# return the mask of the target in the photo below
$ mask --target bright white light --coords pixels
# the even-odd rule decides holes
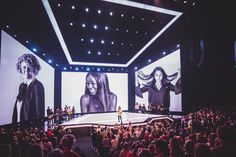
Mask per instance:
[[[113,12],[110,12],[109,15],[112,16],[113,14]]]
[[[74,69],[77,71],[80,69],[77,67]]]
[[[84,40],[82,37],[81,39],[82,43]]]
[[[61,5],[59,2],[57,6],[60,7]]]
[[[113,45],[114,43],[112,40],[111,44]]]
[[[29,43],[28,39],[27,41],[26,39],[26,43]]]
[[[93,28],[96,29],[97,29],[97,25],[94,25]]]
[[[83,23],[82,26],[84,28],[87,26]]]
[[[101,71],[101,69],[99,68],[97,68],[97,71]]]
[[[150,64],[151,60],[151,59],[149,59],[148,61]]]
[[[71,8],[74,10],[75,8],[74,4]]]
[[[110,55],[110,53],[107,54]]]
[[[73,23],[71,21],[70,26],[73,26]]]
[[[93,43],[94,41],[94,39],[90,39],[90,42]]]
[[[105,30],[108,30],[108,26],[105,26]]]
[[[87,66],[86,71],[90,71],[90,68],[88,67]]]
[[[35,48],[32,49],[34,53],[35,52],[38,50]]]
[[[121,13],[121,17],[124,17],[123,13],[122,15]]]
[[[91,51],[88,51],[88,54],[91,54]]]
[[[178,44],[177,47],[178,48],[181,46]]]
[[[52,60],[50,59],[49,58],[48,63],[52,63]]]
[[[85,11],[88,12],[89,12],[89,8],[85,8]]]
[[[44,56],[47,54],[43,53],[43,57]]]
[[[9,25],[7,25],[6,28],[9,28]]]
[[[126,31],[127,32],[129,32],[128,28]]]
[[[133,68],[136,70],[139,68],[136,66]]]
[[[161,54],[165,55],[167,53],[165,51]]]
[[[101,43],[104,44],[106,42],[103,40],[101,40]]]
[[[96,54],[101,55],[101,52],[100,51]]]
[[[101,10],[98,10],[98,14],[101,14]]]
[[[67,70],[66,66],[65,68],[64,66],[63,70]]]

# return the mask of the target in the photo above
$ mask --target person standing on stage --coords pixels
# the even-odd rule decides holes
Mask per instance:
[[[120,106],[119,106],[117,111],[118,117],[118,124],[120,121],[122,125],[122,112],[123,112]]]

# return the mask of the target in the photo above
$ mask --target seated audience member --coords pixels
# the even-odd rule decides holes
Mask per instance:
[[[64,155],[64,157],[80,157],[80,155],[72,150],[72,146],[73,146],[76,140],[74,136],[75,135],[70,134],[66,134],[66,136],[65,134],[61,140],[61,144],[63,149]]]
[[[64,152],[60,149],[55,149],[53,150],[49,153],[47,157],[64,157]]]
[[[37,144],[34,144],[30,146],[27,153],[27,157],[44,157],[44,155],[43,150],[41,145]]]
[[[11,157],[11,149],[10,145],[4,144],[0,144],[0,156],[3,157]]]
[[[197,143],[194,148],[194,157],[211,157],[212,156],[210,148],[207,144],[203,143]]]
[[[213,151],[213,156],[216,157],[230,157],[236,155],[236,149],[235,140],[236,134],[234,129],[224,126],[219,126],[217,129],[217,136],[219,140],[220,146],[214,150]]]

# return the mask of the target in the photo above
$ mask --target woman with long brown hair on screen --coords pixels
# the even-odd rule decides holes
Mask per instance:
[[[152,72],[148,75],[145,74],[141,71],[138,72],[137,81],[138,79],[138,85],[136,88],[135,92],[137,96],[143,98],[143,97],[142,93],[147,92],[148,92],[148,103],[151,104],[158,110],[163,114],[169,114],[170,100],[170,91],[176,92],[174,93],[177,94],[181,93],[181,81],[180,76],[174,87],[174,85],[170,82],[177,78],[178,75],[180,75],[180,72],[177,72],[171,75],[167,75],[163,68],[161,67],[155,67]]]

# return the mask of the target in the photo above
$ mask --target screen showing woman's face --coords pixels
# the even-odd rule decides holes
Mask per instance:
[[[21,73],[24,79],[32,79],[34,75],[35,75],[33,71],[33,67],[26,62],[23,61],[21,64]]]
[[[161,71],[159,70],[157,70],[154,75],[154,80],[155,78],[156,82],[161,82],[163,77],[163,75]]]
[[[86,79],[86,86],[90,92],[91,95],[95,95],[97,91],[97,83],[95,79],[92,75],[88,75]]]

